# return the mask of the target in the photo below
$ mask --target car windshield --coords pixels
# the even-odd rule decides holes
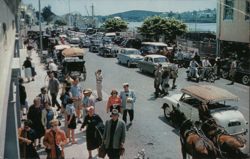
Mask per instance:
[[[157,57],[159,58],[154,58],[154,62],[157,63],[168,62],[167,58],[161,57]]]
[[[127,50],[126,53],[127,54],[129,55],[134,54],[139,55],[141,53],[137,50]]]

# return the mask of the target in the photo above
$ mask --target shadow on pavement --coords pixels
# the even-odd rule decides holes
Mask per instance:
[[[173,122],[171,122],[164,117],[166,116],[159,116],[158,118],[163,122],[167,124],[173,128],[172,131],[174,133],[179,136],[179,128],[174,127],[172,123]]]

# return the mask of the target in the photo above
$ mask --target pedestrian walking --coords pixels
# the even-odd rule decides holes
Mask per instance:
[[[98,96],[97,100],[100,101],[102,100],[102,81],[103,79],[102,70],[100,69],[95,72],[96,80],[96,84],[97,96]]]
[[[124,146],[126,133],[126,127],[125,123],[121,120],[119,118],[119,114],[118,110],[114,109],[113,108],[111,115],[111,119],[106,121],[105,127],[104,130],[103,140],[105,147],[107,150],[107,154],[109,158],[110,159],[120,159],[120,155],[122,155],[122,151],[124,150]]]
[[[127,122],[127,112],[129,115],[130,119],[130,123],[131,125],[134,118],[134,104],[136,100],[136,97],[134,91],[130,90],[129,89],[129,85],[128,83],[124,83],[123,85],[124,91],[122,91],[120,92],[120,96],[122,103],[123,115],[123,119],[126,124]]]
[[[45,87],[43,87],[40,89],[41,93],[37,96],[40,97],[41,101],[40,100],[41,104],[41,109],[44,109],[45,107],[45,102],[48,102],[49,105],[51,105],[51,101],[49,96],[47,92],[47,88]]]
[[[72,95],[70,91],[71,87],[70,86],[66,86],[64,90],[66,90],[61,94],[60,98],[62,107],[61,108],[61,113],[64,114],[65,119],[67,119],[67,114],[65,110],[66,110],[66,105],[68,104],[68,100],[73,97],[72,96]],[[65,122],[65,127],[67,127],[67,122]]]
[[[61,107],[57,100],[57,96],[59,92],[60,83],[59,83],[58,79],[54,77],[54,73],[52,72],[49,73],[49,79],[50,77],[49,82],[48,89],[50,92],[50,93],[52,100],[52,107],[56,107],[54,106],[56,105],[58,109],[56,110],[59,111]]]
[[[229,85],[233,85],[235,81],[236,70],[237,66],[237,61],[235,57],[233,57],[233,61],[231,62],[229,74],[231,79],[231,83],[229,83]]]
[[[107,113],[112,112],[113,109],[117,109],[119,112],[120,113],[122,112],[121,103],[121,99],[118,95],[117,89],[116,91],[115,89],[111,91],[111,95],[108,100],[106,110]]]
[[[170,88],[175,89],[176,89],[177,85],[175,84],[176,82],[176,80],[178,76],[178,65],[173,64],[171,70],[171,76],[173,80],[172,83],[172,87]]]
[[[18,129],[18,138],[19,142],[20,156],[22,159],[38,159],[40,158],[33,144],[35,140],[36,136],[35,131],[31,128],[32,122],[30,120],[26,120],[25,122],[24,120],[24,126]]]
[[[32,78],[32,69],[31,58],[29,57],[27,57],[23,64],[22,68],[24,69],[25,77],[27,79],[27,83],[28,81],[29,83]]]
[[[220,57],[216,57],[215,62],[215,64],[214,64],[216,68],[216,73],[217,79],[220,79],[221,75],[221,69],[222,63]]]
[[[80,123],[81,123],[80,117],[81,119],[81,114],[82,106],[81,108],[82,100],[82,89],[79,85],[79,79],[77,77],[73,77],[73,80],[72,85],[70,89],[71,95],[72,93],[72,98],[74,102],[74,104],[76,111],[77,122]]]
[[[85,126],[87,126],[86,133],[87,148],[89,155],[88,159],[92,159],[92,150],[96,149],[101,145],[102,141],[101,135],[102,135],[98,128],[99,127],[100,129],[100,126],[103,127],[103,122],[99,115],[95,114],[95,111],[94,106],[91,106],[87,108],[87,110],[88,114],[85,116],[84,121],[81,127],[81,130],[85,128]]]
[[[158,64],[157,68],[154,75],[155,76],[154,81],[155,94],[155,98],[158,98],[160,93],[161,95],[162,93],[162,89],[161,91],[160,86],[162,82],[162,71],[163,73],[162,65],[160,64]]]
[[[49,71],[54,73],[55,78],[58,78],[57,73],[58,75],[58,66],[55,64],[53,59],[50,59],[49,62],[49,66],[48,64]]]
[[[88,88],[89,89],[85,89],[83,92],[84,98],[83,96],[82,105],[81,107],[83,108],[83,119],[84,119],[87,113],[87,111],[86,111],[88,107],[93,106],[95,106],[95,99],[93,95],[92,94],[92,90]]]
[[[58,128],[59,122],[57,119],[52,119],[54,120],[50,121],[51,127],[51,129],[47,131],[45,135],[43,141],[44,146],[45,144],[47,155],[47,159],[64,159],[65,157],[64,150],[64,146],[67,142],[67,139],[65,134],[64,131],[60,130],[59,126]]]
[[[22,115],[26,115],[27,109],[28,111],[28,105],[27,100],[26,102],[27,96],[26,91],[24,85],[23,87],[23,82],[24,82],[23,78],[19,78],[19,97],[21,108]]]
[[[35,130],[36,134],[36,139],[38,139],[38,145],[36,146],[41,147],[41,137],[43,137],[45,132],[44,125],[43,127],[42,120],[42,111],[40,106],[41,106],[40,100],[42,100],[38,97],[36,97],[33,101],[33,105],[31,105],[28,111],[27,118],[28,119],[32,121],[32,123],[31,128]],[[35,141],[35,145],[37,144]]]
[[[31,57],[33,48],[34,48],[29,40],[28,39],[28,44],[26,48],[27,50],[27,56],[30,57]]]
[[[162,90],[162,94],[165,96],[169,94],[168,90],[169,88],[169,83],[170,73],[170,69],[165,69],[162,74],[162,85],[161,83]]]
[[[51,128],[50,121],[54,119],[55,115],[55,114],[52,109],[49,101],[45,101],[44,104],[45,106],[43,110],[42,108],[42,123],[44,127],[45,131],[46,130]]]
[[[65,123],[67,123],[67,137],[69,137],[69,142],[72,141],[72,144],[76,144],[77,142],[75,140],[75,134],[74,130],[76,129],[76,123],[75,108],[73,103],[73,99],[71,98],[69,98],[67,102],[66,109],[67,118],[65,119]]]

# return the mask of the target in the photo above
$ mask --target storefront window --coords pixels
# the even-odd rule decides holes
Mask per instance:
[[[232,20],[233,18],[234,9],[233,11],[234,4],[234,0],[225,0],[224,9],[224,20]]]

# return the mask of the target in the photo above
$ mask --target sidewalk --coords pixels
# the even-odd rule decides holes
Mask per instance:
[[[27,99],[29,106],[33,103],[33,99],[40,93],[40,88],[46,85],[45,77],[46,75],[46,71],[44,68],[44,64],[40,64],[40,59],[37,53],[33,52],[31,57],[32,61],[35,65],[35,69],[37,73],[37,77],[36,75],[35,80],[28,83],[24,83],[24,85],[26,89],[27,95]],[[81,124],[77,124],[77,128],[75,131],[75,135],[76,141],[79,143],[71,145],[71,143],[66,145],[65,148],[65,159],[87,159],[88,157],[88,153],[86,145],[86,137],[85,132],[80,132],[80,128]],[[21,67],[23,63],[27,56],[26,49],[20,49],[20,65]],[[38,150],[41,159],[45,159],[46,157],[46,152],[44,151],[44,147]],[[97,152],[96,150],[92,152],[94,159],[96,159]],[[62,124],[61,128],[64,129],[64,119],[60,120]],[[20,76],[24,77],[24,70],[23,69]]]

